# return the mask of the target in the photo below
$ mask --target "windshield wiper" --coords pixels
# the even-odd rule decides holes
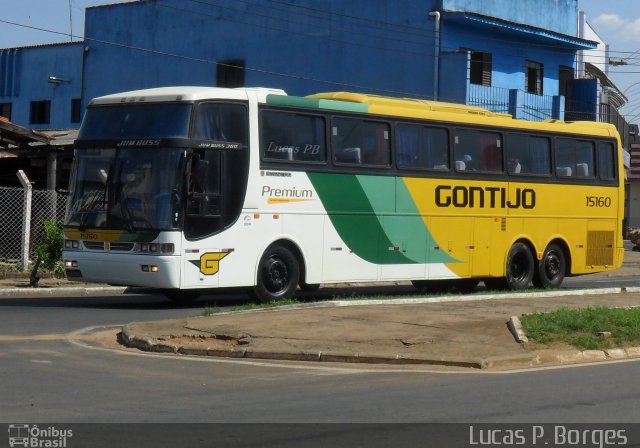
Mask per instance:
[[[90,201],[88,205],[79,211],[85,210],[80,220],[79,228],[80,232],[86,230],[86,225],[90,214],[95,213],[95,208],[102,198],[103,205],[106,201],[105,197],[107,188],[107,182],[102,187],[94,192],[94,196],[89,199]]]
[[[128,197],[124,191],[121,182],[118,182],[117,185],[118,196],[120,199],[121,216],[123,221],[130,233],[135,233],[135,228],[133,224],[133,216],[130,208],[128,202]]]

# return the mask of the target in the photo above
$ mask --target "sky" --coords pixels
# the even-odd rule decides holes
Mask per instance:
[[[610,67],[609,76],[630,102],[621,110],[630,122],[640,122],[640,2],[636,0],[578,0],[578,9],[585,12],[589,23],[610,47],[610,57],[624,59],[628,65]],[[84,31],[84,8],[92,6],[122,2],[127,0],[0,0],[0,48],[7,48],[81,39]],[[35,28],[40,28],[57,32],[53,33],[41,31]],[[8,24],[1,21],[13,22],[22,26]]]

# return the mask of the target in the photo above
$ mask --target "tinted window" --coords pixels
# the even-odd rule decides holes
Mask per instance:
[[[335,163],[386,166],[390,166],[390,148],[389,127],[386,123],[382,123],[348,118],[334,118],[332,122],[331,132]]]
[[[594,146],[593,142],[570,139],[557,139],[556,144],[556,174],[560,177],[594,177]]]
[[[193,138],[197,139],[239,143],[246,146],[248,142],[248,118],[247,109],[244,105],[235,103],[202,103],[198,107],[194,124]]]
[[[262,122],[261,147],[263,159],[276,160],[322,162],[326,161],[325,121],[323,117],[318,116],[266,110],[261,115]]]
[[[111,139],[159,138],[184,138],[188,136],[190,116],[192,105],[188,104],[145,104],[143,105],[133,105],[101,106],[88,108],[78,139],[90,140]]]
[[[523,134],[510,134],[508,138],[506,151],[507,153],[507,167],[509,174],[517,175],[522,174],[545,175],[551,172],[550,142],[548,138],[530,136]]]
[[[454,151],[455,166],[457,171],[471,171],[502,172],[502,147],[500,134],[495,133],[483,132],[472,130],[461,130],[459,129],[455,131],[454,138],[455,142]]]
[[[616,178],[615,159],[615,155],[614,146],[609,143],[598,143],[598,171],[600,179],[608,180],[612,180]]]
[[[397,125],[396,132],[397,163],[400,168],[449,170],[449,158],[448,131],[445,129],[435,128],[413,125]]]

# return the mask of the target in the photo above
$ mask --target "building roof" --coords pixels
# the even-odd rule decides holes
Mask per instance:
[[[585,70],[588,75],[598,79],[603,87],[609,95],[609,103],[618,109],[624,106],[628,101],[628,99],[605,73],[599,69],[596,65],[586,62],[585,65]]]
[[[85,45],[83,40],[76,40],[72,42],[65,42],[51,43],[43,44],[27,45],[16,47],[0,48],[0,50],[18,50],[27,49],[44,48],[60,46]]]
[[[50,142],[50,138],[45,134],[14,124],[4,117],[0,117],[0,149],[7,149],[26,148],[36,143],[43,143],[47,144]]]
[[[464,23],[471,26],[486,27],[496,28],[506,33],[524,36],[530,41],[558,45],[563,48],[575,50],[597,48],[598,42],[588,40],[542,28],[475,13],[445,10],[442,15],[448,20]]]

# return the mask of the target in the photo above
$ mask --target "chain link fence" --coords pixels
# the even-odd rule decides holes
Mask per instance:
[[[65,213],[68,196],[60,194],[52,190],[32,190],[30,222],[25,222],[25,215],[29,215],[25,209],[25,198],[28,193],[26,189],[16,188],[0,187],[0,261],[6,263],[19,263],[22,259],[22,249],[23,233],[25,228],[29,229],[29,241],[28,254],[30,259],[34,258],[36,247],[44,240],[44,221],[48,219],[63,220]]]

